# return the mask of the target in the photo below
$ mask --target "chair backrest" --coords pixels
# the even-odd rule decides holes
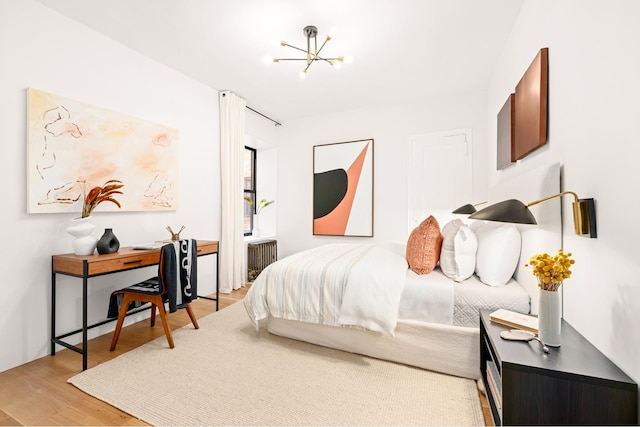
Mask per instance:
[[[174,312],[197,298],[197,241],[193,239],[185,239],[169,243],[161,247],[158,274],[163,291],[166,291],[169,304],[169,311]]]

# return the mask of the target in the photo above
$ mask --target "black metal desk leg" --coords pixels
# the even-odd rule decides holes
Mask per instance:
[[[82,349],[83,363],[83,371],[87,369],[88,355],[88,313],[87,305],[88,301],[88,277],[88,263],[84,260],[83,271],[83,299],[82,303],[83,309],[83,326],[82,335],[83,345]]]
[[[216,252],[216,311],[220,310],[219,309],[219,252]]]
[[[55,348],[56,345],[54,340],[56,336],[55,319],[56,321],[56,274],[54,271],[52,265],[51,278],[51,312],[51,349],[50,353],[53,357],[56,351]]]

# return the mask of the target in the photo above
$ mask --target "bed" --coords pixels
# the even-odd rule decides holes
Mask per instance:
[[[488,286],[486,271],[476,271],[481,264],[479,245],[477,265],[469,278],[453,280],[442,262],[427,274],[417,274],[407,267],[407,243],[340,243],[325,245],[283,258],[265,269],[256,279],[244,300],[245,309],[256,328],[266,327],[270,333],[337,349],[471,379],[480,379],[478,310],[505,308],[520,312],[537,314],[538,288],[534,277],[524,265],[530,255],[541,252],[554,253],[561,245],[561,215],[559,198],[530,208],[538,222],[538,226],[517,226],[518,250],[487,253],[499,270],[508,258],[516,258],[515,271],[506,269],[509,274],[498,286]],[[489,203],[514,198],[529,202],[560,192],[560,165],[555,163],[522,172],[517,169],[502,173],[500,182],[490,189]],[[483,231],[515,225],[475,222],[464,218],[463,223],[473,229],[480,240]],[[483,253],[487,256],[486,244]]]

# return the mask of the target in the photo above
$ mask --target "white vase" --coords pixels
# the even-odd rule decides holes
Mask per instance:
[[[259,219],[259,215],[258,214],[254,214],[253,217],[253,223],[252,236],[256,237],[259,236],[260,236]]]
[[[561,298],[560,291],[552,291],[540,290],[539,309],[538,319],[539,323],[539,337],[547,346],[558,347],[561,345]]]
[[[72,247],[75,254],[84,256],[93,254],[96,248],[98,239],[91,234],[96,226],[90,222],[91,218],[90,216],[85,218],[75,218],[71,220],[71,225],[67,227],[66,232],[73,236]]]

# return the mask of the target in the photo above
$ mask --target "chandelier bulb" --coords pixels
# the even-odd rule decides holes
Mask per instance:
[[[268,56],[264,56],[263,61],[265,64],[269,64],[273,62],[278,62],[272,57]]]
[[[302,70],[299,74],[300,79],[305,79],[307,75],[307,70],[305,69],[306,70]]]

